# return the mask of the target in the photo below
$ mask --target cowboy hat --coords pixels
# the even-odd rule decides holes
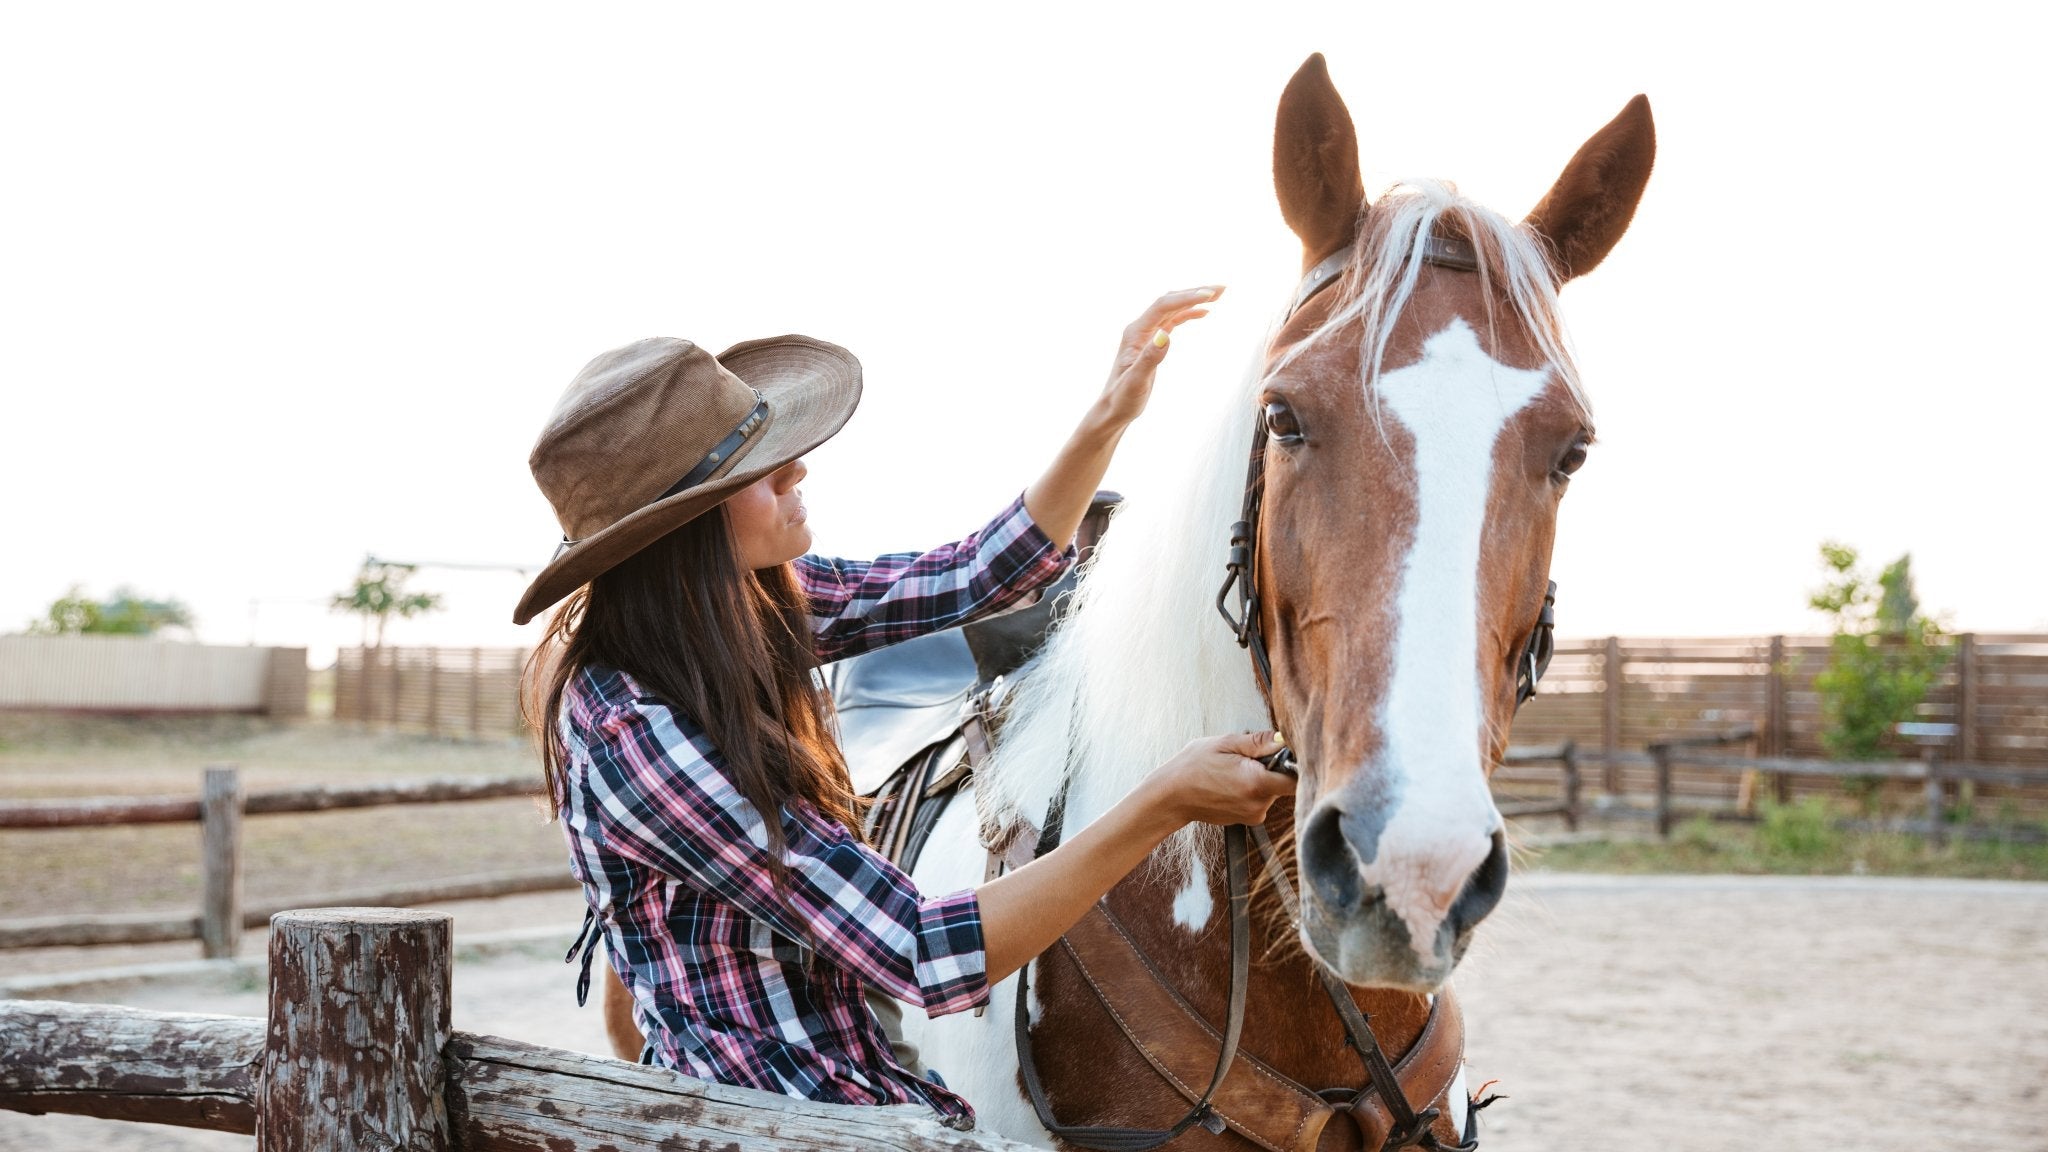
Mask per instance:
[[[651,338],[602,354],[590,362],[568,386],[528,457],[535,480],[553,507],[565,535],[556,555],[528,587],[514,611],[513,622],[520,625],[648,545],[822,443],[842,428],[858,404],[862,388],[861,365],[847,349],[799,335],[743,342],[715,357],[689,340]]]

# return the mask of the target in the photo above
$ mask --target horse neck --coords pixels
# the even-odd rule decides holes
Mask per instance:
[[[1212,606],[1222,578],[1229,526],[1238,516],[1253,405],[1235,389],[1229,414],[1215,426],[1208,452],[1194,454],[1188,474],[1157,488],[1170,496],[1133,496],[1119,509],[1079,585],[1073,609],[1037,659],[1021,673],[988,779],[1002,811],[1041,826],[1054,798],[1066,791],[1065,823],[1071,829],[1095,819],[1129,792],[1144,776],[1198,736],[1260,728],[1271,722],[1245,655]],[[1162,859],[1182,872],[1202,840],[1192,829],[1172,841]]]

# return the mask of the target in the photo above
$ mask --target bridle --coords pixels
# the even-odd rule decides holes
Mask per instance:
[[[1207,1090],[1181,1119],[1165,1130],[1061,1124],[1056,1120],[1036,1067],[1029,1036],[1029,963],[1020,969],[1014,1026],[1023,1083],[1044,1128],[1065,1142],[1100,1152],[1149,1152],[1197,1125],[1220,1135],[1226,1124],[1210,1103],[1230,1070],[1241,1037],[1249,974],[1249,840],[1257,842],[1268,877],[1298,931],[1299,901],[1265,826],[1230,825],[1224,830],[1231,945],[1231,972],[1226,1024],[1217,1063]],[[1389,1061],[1345,984],[1321,963],[1311,963],[1369,1079],[1365,1089],[1324,1089],[1320,1094],[1343,1110],[1355,1109],[1376,1092],[1393,1123],[1378,1152],[1418,1147],[1426,1152],[1476,1152],[1476,1111],[1492,1100],[1469,1103],[1465,1129],[1458,1144],[1443,1145],[1432,1128],[1441,1113],[1433,1106],[1417,1111],[1409,1102]],[[1225,578],[1215,600],[1216,607],[1249,655],[1270,719],[1274,721],[1271,662],[1262,629],[1255,554],[1263,495],[1267,430],[1263,418],[1255,421],[1240,519],[1231,526]],[[1556,583],[1549,581],[1541,610],[1516,660],[1516,709],[1533,697],[1552,656]],[[1351,257],[1347,248],[1321,260],[1305,276],[1287,313],[1288,319],[1341,276]],[[1467,241],[1431,235],[1425,242],[1422,261],[1436,266],[1467,271],[1478,269],[1477,254]],[[1065,797],[1064,787],[1049,811],[1033,856],[1041,856],[1059,844]],[[1269,770],[1299,774],[1290,746],[1264,759]],[[1236,614],[1227,602],[1236,589]]]
[[[1270,719],[1278,720],[1273,705],[1271,664],[1261,625],[1262,604],[1257,588],[1255,555],[1264,488],[1264,463],[1269,436],[1264,419],[1255,419],[1240,519],[1231,525],[1225,579],[1214,601],[1218,612],[1232,629],[1240,647],[1249,650],[1262,697],[1266,702]],[[1543,606],[1517,657],[1516,668],[1516,710],[1536,695],[1538,682],[1549,666],[1554,648],[1553,632],[1556,583],[1548,580]],[[1306,274],[1287,316],[1288,320],[1320,292],[1335,283],[1350,260],[1348,248],[1322,260]],[[1475,251],[1467,241],[1431,235],[1425,242],[1422,261],[1436,266],[1469,271],[1478,267]],[[1292,751],[1284,748],[1269,759],[1269,768],[1294,772]],[[1227,600],[1235,588],[1237,613],[1232,612]]]

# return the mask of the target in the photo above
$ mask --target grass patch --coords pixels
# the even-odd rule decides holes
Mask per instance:
[[[1558,844],[1526,851],[1525,865],[1559,871],[1647,874],[1652,873],[1917,876],[2048,881],[2048,844],[1953,839],[1941,846],[1913,834],[1840,829],[1835,822],[1849,812],[1818,797],[1805,797],[1792,804],[1763,803],[1758,822],[1744,823],[1695,818],[1677,826],[1668,841],[1649,836]]]

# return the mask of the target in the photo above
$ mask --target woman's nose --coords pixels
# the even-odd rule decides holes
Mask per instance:
[[[803,480],[808,475],[808,467],[802,459],[796,459],[785,466],[776,477],[776,488],[778,492],[787,492]]]

